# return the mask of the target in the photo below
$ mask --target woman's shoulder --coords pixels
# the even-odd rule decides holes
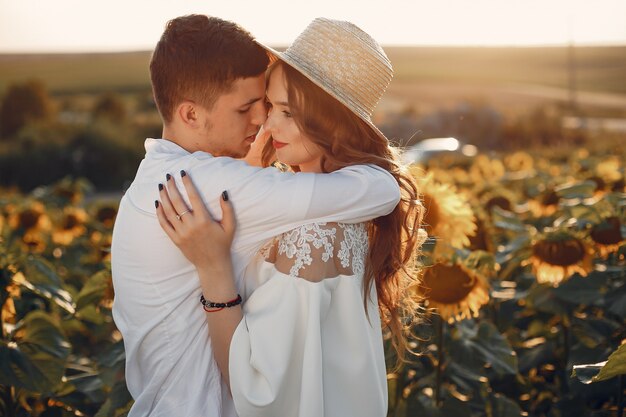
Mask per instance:
[[[340,276],[363,275],[368,249],[368,236],[367,223],[357,223],[353,224],[329,222],[319,222],[301,225],[278,236],[269,247],[266,253],[266,261],[272,263],[278,271],[290,276],[316,282],[329,278],[334,278]]]

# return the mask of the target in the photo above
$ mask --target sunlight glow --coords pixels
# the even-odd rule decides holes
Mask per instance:
[[[529,0],[522,2],[511,0],[443,0],[439,2],[427,2],[423,0],[389,0],[384,2],[361,0],[324,0],[299,4],[296,0],[278,0],[255,2],[246,0],[214,2],[194,0],[185,0],[174,2],[162,0],[113,0],[106,2],[88,2],[77,0],[61,0],[32,3],[0,0],[0,52],[95,51],[150,50],[157,41],[167,20],[180,15],[192,13],[204,13],[235,21],[252,32],[262,42],[274,45],[288,45],[314,17],[321,16],[352,21],[385,45],[564,45],[571,41],[577,44],[626,44],[626,2],[622,0],[598,0],[594,2],[579,0]]]

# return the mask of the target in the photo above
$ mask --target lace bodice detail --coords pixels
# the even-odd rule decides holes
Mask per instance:
[[[304,278],[311,281],[316,281],[341,275],[363,275],[365,268],[365,263],[368,251],[368,235],[365,223],[350,224],[336,223],[313,223],[298,227],[277,237],[266,250],[266,261],[273,263],[277,270],[290,276]]]

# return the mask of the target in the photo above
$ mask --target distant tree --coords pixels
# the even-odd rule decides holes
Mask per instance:
[[[31,80],[23,83],[12,84],[8,87],[7,91],[0,103],[0,132],[3,137],[7,137],[12,135],[29,123],[49,119],[53,112],[53,105],[46,88],[42,82],[35,80]]]
[[[114,93],[105,93],[99,98],[94,107],[92,115],[93,114],[94,119],[107,119],[112,122],[117,123],[125,122],[127,115],[127,111],[125,103],[122,97]]]

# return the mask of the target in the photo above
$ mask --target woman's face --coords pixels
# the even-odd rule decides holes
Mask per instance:
[[[268,115],[264,127],[271,135],[277,158],[282,163],[293,166],[298,166],[302,172],[321,172],[321,163],[322,150],[301,132],[292,116],[292,111],[288,102],[287,86],[282,65],[275,67],[270,75],[267,91]]]

